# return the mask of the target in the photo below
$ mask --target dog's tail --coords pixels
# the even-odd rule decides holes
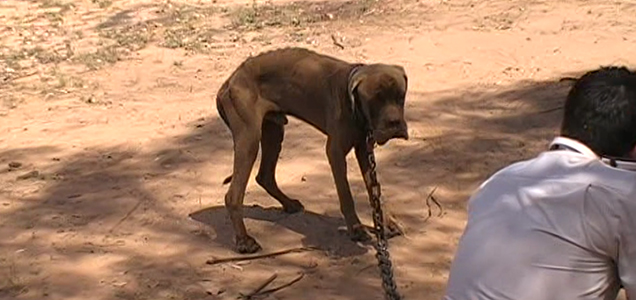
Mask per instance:
[[[227,98],[231,98],[231,92],[229,88],[229,80],[227,80],[220,86],[219,90],[217,93],[216,102],[217,110],[219,114],[219,115],[225,124],[229,127],[229,123],[225,110],[222,105],[221,102],[223,97]],[[222,184],[225,185],[231,182],[233,174],[230,175],[224,179]]]
[[[223,184],[224,185],[225,185],[231,182],[233,175],[234,174],[230,175],[224,179]]]
[[[219,115],[225,124],[229,127],[229,122],[225,111],[221,103],[222,102],[222,98],[231,98],[231,95],[229,87],[228,89],[229,83],[227,80],[220,88],[217,94],[216,101],[217,110],[219,114]]]

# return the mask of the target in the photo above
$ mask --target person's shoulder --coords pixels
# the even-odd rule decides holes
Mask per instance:
[[[496,172],[494,175],[519,175],[523,177],[537,177],[549,176],[555,172],[552,169],[560,165],[559,162],[564,160],[564,157],[557,155],[553,155],[556,153],[549,151],[541,152],[541,153],[534,157],[514,162]]]
[[[497,170],[492,174],[483,182],[479,186],[477,189],[478,190],[482,189],[484,186],[494,181],[496,181],[500,178],[507,178],[516,174],[524,174],[523,169],[536,162],[540,157],[533,157],[535,158],[530,158],[513,162],[508,165],[501,168]]]
[[[589,170],[595,180],[591,183],[599,186],[603,186],[627,197],[636,196],[636,171],[622,169],[617,167],[614,167],[600,161],[596,161],[590,166]]]
[[[492,182],[507,181],[513,180],[532,181],[549,179],[568,180],[575,174],[582,173],[593,160],[584,156],[578,155],[574,152],[568,151],[544,151],[533,157],[513,162],[506,166],[498,170],[479,186],[479,189]]]

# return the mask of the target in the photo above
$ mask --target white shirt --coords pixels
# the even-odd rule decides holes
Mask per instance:
[[[546,300],[597,299],[615,300],[622,284],[628,295],[636,295],[636,172],[624,169],[629,163],[613,167],[602,160],[583,144],[563,137],[557,137],[550,146],[559,149],[541,153],[538,157],[513,164],[499,171],[484,182],[468,202],[468,221],[452,263],[446,294],[443,300]]]

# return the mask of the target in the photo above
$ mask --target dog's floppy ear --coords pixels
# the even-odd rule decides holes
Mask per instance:
[[[353,110],[355,110],[356,100],[354,93],[359,84],[363,81],[366,76],[362,70],[360,70],[360,67],[355,67],[357,68],[353,69],[350,75],[349,80],[348,87],[349,97],[351,101],[352,109]]]
[[[405,69],[404,67],[400,65],[395,65],[395,64],[391,66],[399,70],[400,72],[405,74],[406,72],[405,73]]]
[[[406,84],[405,88],[409,87],[408,86],[408,76],[406,74],[405,68],[403,66],[399,65],[391,65],[395,68],[401,73],[402,73],[403,76]]]

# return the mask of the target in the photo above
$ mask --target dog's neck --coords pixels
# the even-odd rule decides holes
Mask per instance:
[[[354,93],[350,92],[350,86],[353,77],[356,73],[364,64],[358,63],[353,65],[353,67],[350,71],[348,76],[347,85],[348,94],[352,112],[352,116],[355,122],[366,131],[372,130],[370,120],[367,120],[366,116],[361,106],[360,101],[357,101]]]

